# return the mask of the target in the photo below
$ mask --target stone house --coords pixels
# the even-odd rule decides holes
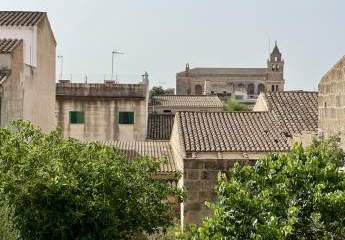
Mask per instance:
[[[148,103],[148,79],[144,79],[144,81],[137,84],[122,84],[109,81],[103,84],[89,83],[72,83],[68,81],[61,81],[57,84],[56,91],[56,106],[58,127],[61,128],[65,136],[92,141],[112,141],[116,140],[129,141],[142,141],[146,139],[146,135],[148,112],[147,113]]]
[[[235,162],[246,164],[254,165],[257,159],[271,152],[287,152],[289,149],[288,139],[282,133],[282,128],[275,116],[267,112],[247,112],[243,113],[229,112],[201,113],[202,112],[180,112],[176,114],[174,127],[172,132],[171,143],[175,160],[178,166],[183,166],[183,177],[179,183],[186,190],[187,198],[181,206],[181,224],[199,223],[200,219],[208,214],[208,208],[207,210],[203,202],[215,200],[215,187],[217,183],[217,174],[221,171],[225,171],[234,166]]]
[[[188,95],[215,94],[220,96],[223,98],[232,97],[245,104],[254,104],[257,97],[261,92],[268,91],[283,91],[285,82],[284,77],[284,61],[276,43],[275,46],[267,62],[267,67],[263,68],[190,68],[189,64],[187,64],[185,70],[176,74],[176,95]]]
[[[319,99],[318,103],[319,111],[319,122],[320,134],[326,137],[337,136],[341,137],[341,143],[343,148],[345,149],[345,113],[344,109],[345,105],[345,55],[324,75],[320,81],[319,86]]]
[[[177,166],[182,166],[181,170],[184,175],[178,184],[184,187],[187,193],[187,198],[181,206],[181,220],[182,224],[198,223],[202,217],[208,214],[208,210],[204,206],[204,201],[212,201],[215,196],[216,176],[221,171],[226,171],[236,163],[254,165],[258,159],[270,153],[285,153],[289,151],[293,142],[298,141],[306,144],[305,135],[307,133],[309,142],[316,135],[318,122],[317,111],[317,92],[273,92],[262,94],[259,98],[254,112],[177,112],[170,140],[175,161]]]
[[[45,131],[55,128],[56,124],[55,115],[55,74],[56,42],[46,13],[40,12],[26,12],[0,11],[0,73],[1,77],[0,84],[0,126],[4,126],[17,119],[24,119],[29,120],[35,125],[40,127]]]

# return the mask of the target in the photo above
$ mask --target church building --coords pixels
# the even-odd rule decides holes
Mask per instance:
[[[276,42],[273,50],[267,62],[267,67],[263,68],[190,68],[189,64],[187,64],[185,70],[176,74],[176,95],[210,95],[214,94],[225,98],[232,97],[243,103],[250,104],[254,104],[258,95],[262,92],[270,92],[283,91],[285,82],[284,77],[284,61],[281,53]]]

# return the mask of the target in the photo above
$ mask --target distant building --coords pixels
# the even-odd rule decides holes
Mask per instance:
[[[232,97],[245,104],[254,104],[257,97],[260,93],[266,91],[270,92],[283,91],[285,82],[284,77],[284,61],[276,43],[275,46],[267,62],[267,67],[263,68],[190,68],[189,64],[187,64],[185,70],[183,72],[177,73],[176,80],[176,95],[199,95],[203,94],[210,95],[215,94],[225,99],[229,97]]]
[[[323,76],[319,84],[319,100],[318,104],[319,108],[319,123],[320,133],[326,137],[337,136],[341,138],[341,142],[344,149],[345,149],[345,90],[345,55]]]
[[[20,12],[0,11],[0,117],[0,127],[8,125],[12,121],[18,119],[24,119],[29,120],[36,126],[40,126],[45,132],[56,127],[55,108],[55,78],[56,42],[46,13],[40,12]]]
[[[136,84],[121,84],[109,81],[103,84],[73,83],[66,81],[60,81],[57,85],[56,99],[57,103],[56,107],[57,115],[58,127],[62,129],[65,136],[93,141],[111,141],[115,140],[128,141],[141,141],[146,139],[148,98],[149,95],[148,82],[147,78],[140,83]]]

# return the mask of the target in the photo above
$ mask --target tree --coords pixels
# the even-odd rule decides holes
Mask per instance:
[[[229,98],[224,104],[224,111],[229,112],[243,112],[250,111],[250,109],[249,107],[245,105],[240,103],[232,98]]]
[[[132,161],[125,159],[119,151],[110,147],[95,143],[84,144],[74,139],[64,139],[60,131],[53,131],[46,135],[26,121],[19,121],[5,129],[0,129],[0,201],[9,208],[9,217],[23,240],[64,239],[130,239],[139,233],[144,232],[150,234],[167,227],[173,223],[173,207],[166,200],[168,196],[180,197],[179,190],[170,186],[156,176],[160,163],[145,157]]]
[[[295,146],[290,153],[281,155],[272,154],[263,159],[258,161],[254,167],[236,165],[232,170],[219,176],[219,185],[217,189],[218,200],[213,204],[209,204],[213,212],[212,216],[204,220],[200,227],[192,226],[190,231],[184,235],[184,239],[286,239],[303,239],[307,240],[326,239],[344,239],[345,233],[345,173],[338,167],[343,165],[344,153],[333,139],[323,141],[315,141],[310,147],[303,149],[300,144]]]
[[[155,96],[164,95],[166,92],[163,88],[162,86],[154,86],[150,91],[150,95],[153,96]]]

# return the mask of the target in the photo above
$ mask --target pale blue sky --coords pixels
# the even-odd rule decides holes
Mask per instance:
[[[0,10],[32,10],[47,11],[58,43],[57,53],[64,56],[64,73],[99,75],[99,81],[103,81],[102,74],[111,72],[111,52],[113,48],[127,52],[117,60],[116,71],[126,79],[140,79],[140,75],[146,70],[150,73],[152,83],[156,85],[160,83],[170,87],[175,86],[175,73],[184,69],[185,62],[190,62],[191,67],[201,66],[220,67],[265,67],[268,51],[268,39],[277,40],[286,62],[285,76],[287,89],[296,89],[315,90],[321,77],[345,52],[345,0],[291,0],[287,1],[257,0],[108,0],[0,0]]]

